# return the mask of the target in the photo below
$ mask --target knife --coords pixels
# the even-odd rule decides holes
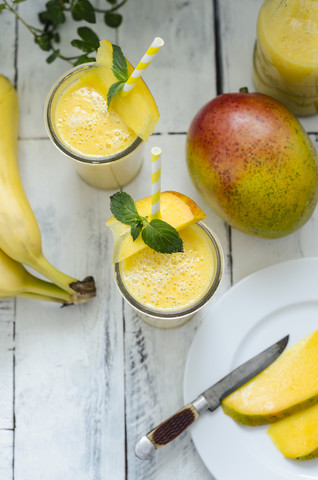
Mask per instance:
[[[213,411],[220,406],[222,400],[231,393],[254,377],[277,359],[284,350],[288,342],[289,334],[257,355],[245,362],[212,386],[199,395],[195,400],[185,406],[179,411],[156,427],[138,440],[135,446],[135,455],[143,460],[152,458],[156,450],[172,441],[186,429],[204,412],[208,410]]]

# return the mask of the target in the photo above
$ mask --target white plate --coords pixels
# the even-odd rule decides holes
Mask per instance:
[[[206,307],[202,314],[205,318],[194,339],[187,358],[184,380],[184,395],[185,403],[193,400],[204,390],[241,363],[286,335],[291,335],[287,348],[318,328],[318,258],[304,258],[281,263],[262,270],[245,278],[226,292],[216,304]],[[207,412],[199,418],[191,428],[192,437],[199,454],[209,470],[218,480],[227,480],[235,478],[239,480],[280,480],[318,479],[318,459],[302,462],[288,460],[275,448],[266,432],[268,427],[247,427],[237,424],[219,408],[214,412]]]

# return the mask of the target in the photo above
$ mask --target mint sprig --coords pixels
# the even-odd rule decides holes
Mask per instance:
[[[111,85],[108,91],[107,98],[108,108],[111,101],[114,96],[123,88],[129,77],[128,74],[127,63],[123,53],[120,47],[116,45],[112,45],[113,49],[112,66],[112,71],[114,75],[118,81]]]
[[[98,5],[103,2],[94,2],[91,0],[48,0],[41,2],[37,2],[42,4],[41,9],[38,13],[39,24],[36,26],[31,25],[20,15],[17,5],[27,0],[0,0],[0,15],[10,13],[14,15],[21,24],[25,26],[34,39],[35,43],[44,51],[48,53],[46,60],[49,64],[58,58],[66,61],[74,66],[84,63],[95,61],[96,50],[99,48],[99,40],[97,35],[91,27],[98,22],[96,20],[102,20],[106,26],[114,29],[119,27],[123,20],[123,16],[118,12],[128,0],[108,0],[102,5]],[[87,22],[88,26],[82,26],[77,29],[78,37],[71,41],[71,45],[75,47],[74,54],[67,55],[63,54],[60,46],[63,33],[69,32],[70,23]]]
[[[145,217],[139,215],[133,198],[127,192],[118,192],[110,197],[110,209],[116,219],[122,223],[131,226],[131,234],[134,241],[141,235],[145,244],[156,251],[162,253],[168,253],[183,252],[183,243],[176,229],[166,222],[159,219],[153,219],[150,221]]]

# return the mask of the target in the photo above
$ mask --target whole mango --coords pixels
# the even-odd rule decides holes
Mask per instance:
[[[203,107],[194,118],[188,131],[186,149],[187,163],[190,175],[196,187],[213,210],[233,227],[247,234],[268,238],[277,238],[287,235],[301,227],[312,215],[318,199],[318,156],[313,144],[297,118],[283,105],[269,96],[257,93],[229,93],[218,96]]]

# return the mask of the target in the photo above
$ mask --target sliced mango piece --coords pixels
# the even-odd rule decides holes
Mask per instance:
[[[224,412],[240,423],[248,425],[258,425],[276,422],[296,412],[318,403],[318,329],[310,335],[282,353],[280,357],[267,368],[248,383],[231,394],[223,400],[222,405]]]
[[[161,192],[160,201],[160,218],[171,225],[179,231],[184,228],[205,218],[207,216],[194,201],[185,195],[178,192],[171,191]],[[106,222],[106,226],[110,228],[112,232],[114,240],[114,244],[113,263],[119,262],[125,259],[144,248],[145,244],[140,235],[134,242],[130,232],[131,227],[120,222],[113,217]],[[151,213],[151,197],[147,197],[137,201],[136,205],[139,215],[150,217]]]
[[[148,88],[142,78],[139,78],[134,88],[130,91],[128,95],[123,96],[119,93],[115,95],[110,103],[110,109],[114,109],[123,121],[141,138],[146,142],[153,132],[159,120],[159,114],[157,106]],[[100,70],[101,77],[108,92],[110,86],[118,81],[112,71],[113,53],[113,48],[111,43],[107,40],[102,40],[100,44],[97,54],[96,60],[97,64],[104,66],[106,68]],[[128,74],[131,75],[134,69],[132,65],[127,61]]]
[[[267,431],[273,442],[283,455],[287,458],[298,460],[309,460],[318,457],[318,405],[314,405],[306,410],[296,413],[270,426]]]

